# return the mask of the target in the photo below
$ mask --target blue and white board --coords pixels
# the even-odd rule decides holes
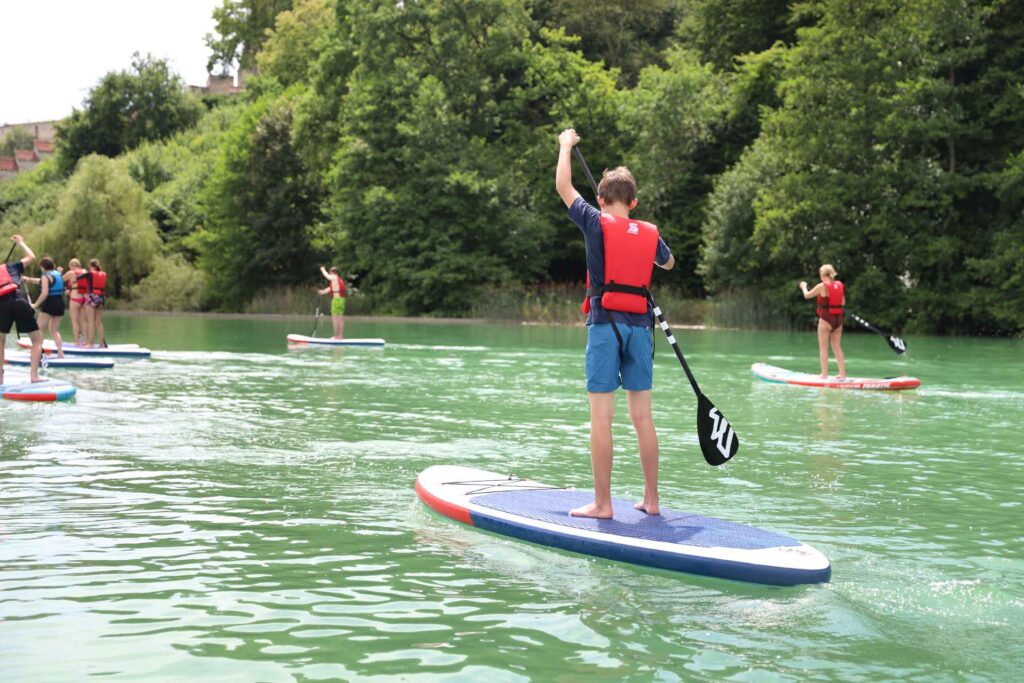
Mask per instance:
[[[531,542],[618,561],[707,576],[774,585],[791,585],[828,582],[831,572],[830,562],[821,552],[790,537],[762,529],[705,516],[663,508],[661,515],[651,516],[633,509],[632,501],[613,499],[614,518],[610,520],[570,517],[568,511],[593,501],[591,492],[564,489],[463,466],[432,466],[423,471],[416,480],[417,495],[432,509],[454,519],[479,528]]]
[[[381,338],[354,338],[336,339],[328,337],[324,338],[295,334],[287,334],[287,341],[292,344],[327,346],[353,346],[376,347],[385,346],[385,340]]]
[[[74,385],[64,381],[50,380],[34,383],[21,379],[10,381],[11,378],[4,378],[9,380],[7,384],[0,384],[0,395],[5,399],[19,401],[50,402],[68,400],[74,396],[76,392]]]
[[[117,344],[104,347],[86,347],[65,343],[63,349],[65,355],[118,357],[123,358],[151,358],[151,351],[136,344]],[[57,352],[56,344],[51,340],[45,340],[43,344],[43,351],[48,354]],[[31,348],[31,342],[26,339],[19,339],[17,343],[22,348]]]
[[[114,367],[114,361],[82,357],[67,357],[63,358],[51,357],[44,355],[41,360],[42,367],[77,369],[109,369]],[[5,363],[14,366],[27,367],[31,365],[30,356],[22,355],[6,354]]]

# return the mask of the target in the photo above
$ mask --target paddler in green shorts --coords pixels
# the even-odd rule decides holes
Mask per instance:
[[[331,312],[333,331],[333,339],[344,339],[344,322],[343,317],[345,305],[346,286],[336,267],[331,267],[328,272],[322,265],[320,270],[324,278],[328,280],[328,287],[317,291],[321,296],[330,293],[332,297],[331,304]]]

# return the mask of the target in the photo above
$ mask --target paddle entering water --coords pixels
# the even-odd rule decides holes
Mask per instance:
[[[702,392],[660,308],[649,291],[648,296],[654,313],[688,379],[697,399],[697,433],[702,454],[708,464],[717,466],[729,461],[738,450],[739,444],[738,436],[728,421],[707,397]],[[596,198],[598,194],[598,187],[578,146],[573,146],[573,153],[580,164],[591,186]]]
[[[897,336],[888,334],[873,325],[854,313],[850,313],[851,317],[857,322],[866,328],[884,337],[892,350],[898,354],[904,354],[907,350],[906,345],[903,339]]]
[[[314,326],[309,336],[315,338],[318,330],[319,321],[322,316],[320,305],[322,301],[322,295],[318,294],[316,298],[314,318]]]

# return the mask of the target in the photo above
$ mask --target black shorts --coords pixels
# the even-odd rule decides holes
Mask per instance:
[[[53,317],[62,317],[65,313],[65,303],[62,296],[51,296],[46,298],[40,308],[41,312],[45,313]]]
[[[39,328],[35,318],[35,312],[30,303],[16,295],[8,295],[0,299],[0,334],[9,334],[14,323],[19,333],[26,334],[37,331]]]

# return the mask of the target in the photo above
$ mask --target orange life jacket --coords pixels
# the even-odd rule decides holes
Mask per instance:
[[[341,276],[337,276],[336,279],[330,279],[329,284],[333,298],[344,298],[346,295],[346,287],[344,281]]]
[[[101,270],[99,271],[91,271],[90,276],[90,292],[94,294],[103,295],[105,294],[105,287],[107,279],[107,274]]]
[[[72,269],[72,271],[76,278],[75,284],[77,293],[81,296],[87,294],[89,285],[88,276],[83,276],[83,274],[87,272],[84,268]]]
[[[817,306],[817,315],[821,318],[824,314],[837,315],[843,315],[844,284],[837,280],[833,280],[832,282],[825,285],[826,293],[824,297],[819,296],[816,300]]]
[[[601,306],[607,310],[631,313],[648,313],[648,295],[659,239],[659,234],[656,226],[646,222],[602,212],[600,220],[603,236],[604,251],[605,283],[596,287],[591,284],[588,272],[586,297],[581,310],[587,314],[590,310],[590,297],[601,295]]]
[[[18,285],[14,283],[9,271],[5,264],[0,263],[0,297],[10,294],[18,290]]]

